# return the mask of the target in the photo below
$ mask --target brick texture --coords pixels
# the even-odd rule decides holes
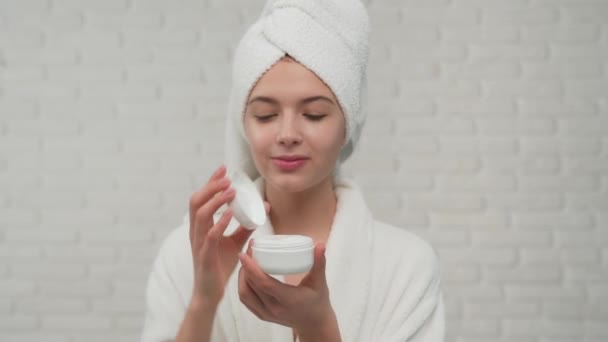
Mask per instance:
[[[347,168],[362,186],[377,217],[425,237],[440,255],[447,314],[447,342],[608,341],[608,88],[608,2],[596,0],[366,0],[372,22],[368,123],[356,154]],[[0,341],[136,341],[142,325],[145,281],[160,242],[181,220],[191,195],[222,160],[222,138],[229,85],[231,55],[244,29],[256,19],[264,0],[0,0]]]

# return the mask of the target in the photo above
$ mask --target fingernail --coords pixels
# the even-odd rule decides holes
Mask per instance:
[[[235,189],[234,188],[231,188],[227,189],[224,193],[227,197],[233,195],[235,193]]]

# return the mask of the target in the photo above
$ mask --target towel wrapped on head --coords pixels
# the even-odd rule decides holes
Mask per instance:
[[[366,72],[368,56],[369,34],[369,18],[364,5],[358,0],[268,0],[259,19],[250,27],[239,43],[235,52],[232,70],[232,85],[229,102],[225,141],[225,161],[228,169],[233,171],[242,170],[254,179],[259,176],[249,152],[243,121],[243,117],[247,100],[252,89],[261,76],[283,57],[288,55],[313,72],[329,87],[336,97],[345,116],[346,128],[346,143],[340,153],[339,163],[348,159],[353,152],[365,121],[365,114],[363,108],[366,91]]]

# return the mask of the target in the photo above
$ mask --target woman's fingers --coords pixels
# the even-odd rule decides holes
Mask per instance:
[[[252,248],[254,241],[252,238],[249,242],[247,253],[241,253],[239,257],[243,266],[247,272],[248,277],[247,278],[248,281],[254,282],[255,287],[261,290],[270,295],[272,294],[272,289],[277,286],[291,286],[291,285],[283,283],[267,274],[259,267],[255,261],[252,256]]]
[[[202,189],[192,194],[190,198],[189,205],[190,239],[192,243],[197,239],[196,229],[198,228],[196,224],[195,215],[199,208],[220,191],[223,191],[229,187],[230,183],[229,179],[225,178],[226,170],[225,166],[222,165],[213,173],[209,180]]]
[[[319,291],[328,291],[326,276],[326,259],[325,255],[326,247],[325,243],[321,242],[315,245],[313,253],[314,253],[314,263],[312,267],[306,276],[301,280],[300,285],[317,289]]]
[[[209,181],[219,179],[223,177],[225,175],[226,171],[226,166],[224,165],[220,165],[216,170],[210,177]]]
[[[202,188],[194,198],[194,200],[192,204],[194,208],[197,208],[204,204],[214,197],[217,193],[226,189],[230,186],[230,179],[226,177],[222,177],[222,178],[210,181],[206,186]]]
[[[223,177],[221,178],[212,180],[208,183],[200,190],[191,195],[189,206],[191,224],[194,223],[194,216],[197,210],[215,196],[218,192],[226,190],[230,185],[230,179]]]
[[[244,245],[252,234],[253,230],[245,228],[241,225],[237,229],[230,237],[238,248],[241,251]]]
[[[242,303],[253,313],[259,318],[266,321],[273,322],[278,324],[287,325],[287,323],[283,318],[282,310],[280,304],[272,299],[272,303],[263,297],[260,297],[259,295],[247,280],[247,271],[241,268],[238,275],[239,285],[238,287],[239,291],[239,297]]]
[[[239,271],[238,280],[238,289],[240,301],[251,311],[260,319],[264,319],[263,312],[265,312],[264,305],[262,301],[253,290],[250,286],[246,280],[245,270],[242,267]]]
[[[259,297],[266,303],[273,304],[277,303],[281,297],[281,293],[279,289],[287,284],[283,283],[265,273],[254,260],[252,254],[252,247],[254,243],[253,238],[249,243],[246,253],[241,255],[241,259],[246,271],[246,280]],[[246,260],[242,259],[246,258]]]
[[[247,251],[246,249],[246,254],[252,258],[253,258],[253,251],[254,239],[251,239],[248,244]]]
[[[222,193],[215,196],[208,201],[197,210],[195,214],[195,220],[199,226],[194,229],[196,229],[195,233],[200,239],[200,237],[204,238],[213,224],[213,216],[216,211],[224,204],[230,201],[234,198],[235,193],[234,189],[228,189]]]
[[[225,179],[226,169],[223,165],[216,170],[202,188],[191,196],[190,207],[191,211],[194,212],[211,197],[219,191],[217,187],[221,187],[225,181],[222,181]]]
[[[326,248],[325,243],[322,242],[315,245],[313,253],[314,253],[314,263],[310,273],[314,276],[315,280],[319,280],[321,283],[325,283],[326,279],[325,278],[325,273],[326,263],[325,252]]]
[[[226,212],[224,212],[215,225],[211,228],[207,234],[206,239],[203,245],[201,250],[202,258],[206,263],[212,263],[216,261],[216,257],[219,249],[219,245],[224,232],[226,228],[229,224],[232,217],[232,212],[229,208]],[[210,264],[205,264],[204,267],[210,267]]]
[[[295,287],[292,285],[283,283],[267,274],[258,266],[251,256],[252,240],[250,242],[247,253],[248,254],[240,253],[239,258],[246,272],[246,276],[245,279],[260,298],[269,303],[279,302],[288,295],[286,291]]]

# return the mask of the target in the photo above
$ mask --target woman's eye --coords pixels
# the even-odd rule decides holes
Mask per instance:
[[[322,114],[304,114],[304,116],[308,118],[310,120],[315,121],[319,121],[323,119],[326,115]]]
[[[257,121],[261,122],[265,122],[270,121],[274,116],[275,118],[276,114],[271,114],[269,115],[257,115],[255,116],[257,120]]]

